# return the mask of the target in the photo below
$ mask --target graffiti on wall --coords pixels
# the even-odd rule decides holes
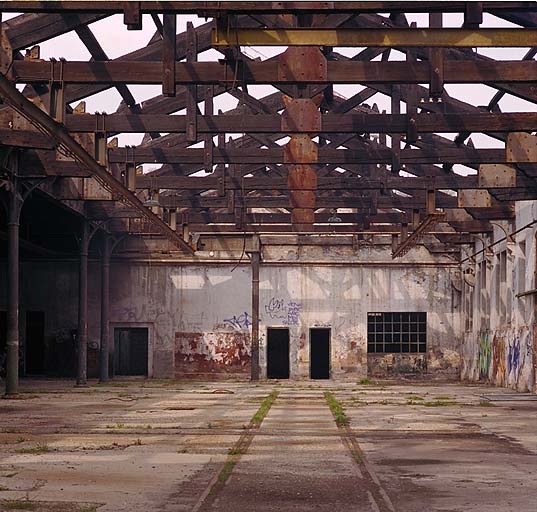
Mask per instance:
[[[507,370],[509,375],[517,375],[520,365],[520,339],[517,334],[514,339],[510,342],[508,346],[507,361]]]
[[[233,315],[232,317],[224,319],[224,323],[238,330],[247,329],[252,325],[251,316],[246,312],[238,315]]]
[[[479,337],[479,375],[481,379],[487,379],[489,375],[490,366],[492,357],[492,353],[489,333],[481,333]]]
[[[492,349],[493,355],[493,368],[492,373],[493,377],[497,383],[502,384],[505,382],[506,372],[506,348],[505,339],[500,335],[495,335],[493,339]]]
[[[272,319],[280,319],[284,325],[298,325],[300,312],[302,308],[302,304],[298,302],[292,301],[285,302],[285,300],[280,298],[272,297],[268,303],[264,307],[266,314]]]
[[[497,385],[504,385],[522,390],[531,389],[533,370],[533,341],[535,332],[525,326],[519,329],[497,331],[493,334],[485,333],[480,333],[478,340],[479,356],[478,360],[479,378],[484,381],[489,379]]]

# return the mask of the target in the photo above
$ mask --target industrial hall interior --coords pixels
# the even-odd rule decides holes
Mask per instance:
[[[537,490],[537,1],[62,1],[0,1],[0,512],[242,511],[503,512],[535,510]]]

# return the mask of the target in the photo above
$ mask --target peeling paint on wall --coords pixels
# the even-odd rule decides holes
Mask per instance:
[[[427,369],[427,359],[426,354],[368,354],[368,375],[378,378],[387,377],[394,377],[404,375],[422,375],[426,373]]]
[[[234,332],[176,332],[175,337],[175,374],[176,378],[194,374],[199,375],[221,373],[245,373],[249,372],[250,354],[250,333]]]

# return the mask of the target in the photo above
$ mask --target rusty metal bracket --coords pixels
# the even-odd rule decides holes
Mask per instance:
[[[64,69],[65,59],[61,58],[59,62],[52,58],[50,59],[51,71],[49,83],[49,112],[52,118],[61,123],[64,121],[65,109],[65,96]]]
[[[407,114],[408,118],[406,138],[406,142],[412,144],[410,143],[415,143],[418,139],[418,129],[417,114]]]
[[[176,59],[176,14],[163,14],[163,30],[162,34],[163,38],[162,45],[163,71],[162,92],[163,96],[174,97],[176,94],[176,69],[175,65]]]
[[[197,131],[198,109],[197,104],[198,102],[197,85],[188,85],[186,89],[187,93],[186,102],[186,113],[187,117],[186,132],[186,138],[188,142],[197,142]],[[186,61],[190,63],[197,61],[198,46],[197,33],[193,26],[192,22],[187,23],[186,37],[187,41],[186,48]]]
[[[431,230],[434,225],[443,220],[445,213],[443,212],[436,212],[428,215],[416,228],[409,236],[402,240],[402,242],[394,249],[392,249],[392,259],[394,259],[403,256],[408,253],[410,249],[416,246],[421,238],[429,231]]]
[[[214,145],[212,133],[205,136],[204,146],[203,161],[206,173],[213,173],[214,157]],[[214,115],[214,87],[211,85],[205,89],[204,101],[205,105],[205,115],[210,116]]]
[[[444,84],[444,52],[442,48],[432,48],[430,51],[429,63],[430,61],[430,72],[429,95],[431,99],[439,100],[442,97]]]
[[[124,24],[127,25],[127,30],[142,30],[142,24],[141,1],[129,1],[124,3]]]
[[[483,6],[482,2],[468,1],[467,0],[466,4],[464,16],[464,22],[463,26],[466,28],[478,28],[483,21]]]

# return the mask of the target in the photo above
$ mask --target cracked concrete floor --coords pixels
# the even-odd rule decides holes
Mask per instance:
[[[96,385],[76,390],[69,381],[23,381],[21,398],[0,400],[0,511],[33,510],[38,512],[173,511],[374,511],[420,512],[425,511],[517,511],[534,509],[537,496],[537,401],[505,401],[489,403],[482,394],[512,394],[510,390],[452,384],[392,383],[368,385],[326,382],[265,382],[257,385],[241,382],[118,381],[106,386]],[[323,394],[328,389],[342,405],[351,425],[337,428]],[[249,422],[271,390],[279,389],[278,397],[259,428],[249,428]],[[238,452],[235,447],[248,435],[248,447]],[[229,466],[230,454],[236,454],[233,467]],[[224,484],[221,471],[228,468]]]

